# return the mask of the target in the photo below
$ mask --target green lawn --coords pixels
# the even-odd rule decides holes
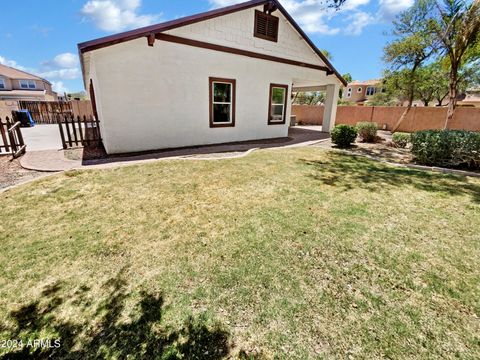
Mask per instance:
[[[167,161],[107,170],[72,172],[43,179],[0,195],[2,218],[0,225],[0,340],[8,340],[61,339],[61,348],[0,348],[3,359],[54,358],[88,359],[92,358],[121,359],[182,358],[186,359],[253,358],[455,358],[472,359],[480,356],[480,179],[395,168],[362,158],[310,147],[306,148],[258,151],[244,158],[213,161]]]

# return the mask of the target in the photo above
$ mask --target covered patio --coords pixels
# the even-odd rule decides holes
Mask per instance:
[[[324,114],[323,118],[322,131],[323,131],[329,134],[335,125],[337,106],[339,95],[340,86],[338,83],[332,84],[322,84],[317,80],[294,79],[292,93],[305,92],[324,92],[326,93],[324,105]]]

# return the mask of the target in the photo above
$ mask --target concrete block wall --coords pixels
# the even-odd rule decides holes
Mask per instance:
[[[380,128],[386,127],[387,130],[391,130],[395,125],[406,109],[405,107],[380,107],[358,106],[338,106],[336,120],[336,124],[344,124],[355,125],[360,121],[376,122]],[[447,112],[447,108],[423,107],[413,107],[401,125],[398,131],[410,132],[431,129],[443,129]],[[453,119],[449,124],[449,129],[461,129],[475,131],[480,131],[480,108],[456,108]],[[292,115],[296,115],[297,121],[307,125],[321,125],[323,121],[324,106],[298,105],[292,105]]]

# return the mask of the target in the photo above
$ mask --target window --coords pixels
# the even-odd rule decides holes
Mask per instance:
[[[358,89],[357,87],[357,92],[360,93],[362,92],[362,88],[360,86]]]
[[[367,86],[366,92],[366,96],[371,96],[375,94],[376,92],[376,88],[371,86],[369,86],[368,88]]]
[[[21,89],[35,89],[36,87],[35,81],[31,80],[21,80],[19,81]]]
[[[346,95],[347,98],[350,98],[352,94],[352,89],[350,86],[347,90]]]
[[[235,91],[236,81],[231,79],[213,78],[209,78],[210,106],[210,127],[233,127],[235,124]]]
[[[6,88],[4,79],[0,78],[0,89],[4,89]]]
[[[278,124],[285,124],[288,89],[288,85],[271,84],[270,87],[269,115],[268,122],[269,125]]]
[[[271,41],[276,42],[278,41],[278,36],[279,18],[269,14],[256,10],[255,13],[254,36],[262,39]]]

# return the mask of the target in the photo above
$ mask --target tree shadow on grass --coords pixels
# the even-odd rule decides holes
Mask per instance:
[[[14,349],[2,355],[0,359],[112,359],[223,359],[230,353],[229,333],[218,323],[211,321],[205,316],[189,317],[179,329],[165,327],[161,324],[164,302],[162,294],[153,294],[141,292],[135,315],[130,315],[130,322],[120,321],[125,309],[128,295],[125,282],[121,274],[104,285],[108,290],[108,295],[95,312],[95,323],[78,324],[60,319],[58,315],[60,305],[85,304],[88,287],[82,288],[66,300],[60,294],[63,286],[59,283],[48,287],[42,292],[41,298],[9,314],[15,326],[2,326],[3,338],[22,339],[25,346],[29,339],[45,339],[45,334],[49,334],[50,347],[31,346]],[[55,339],[60,340],[60,347],[55,347]],[[69,304],[65,304],[68,299]]]
[[[358,156],[330,152],[328,161],[312,160],[300,160],[314,170],[309,176],[316,180],[328,185],[342,188],[346,190],[359,189],[366,189],[370,191],[381,191],[387,188],[411,186],[424,191],[445,193],[456,196],[467,195],[471,197],[472,201],[480,204],[480,185],[470,182],[469,178],[464,176],[431,172],[391,166],[372,160]]]

